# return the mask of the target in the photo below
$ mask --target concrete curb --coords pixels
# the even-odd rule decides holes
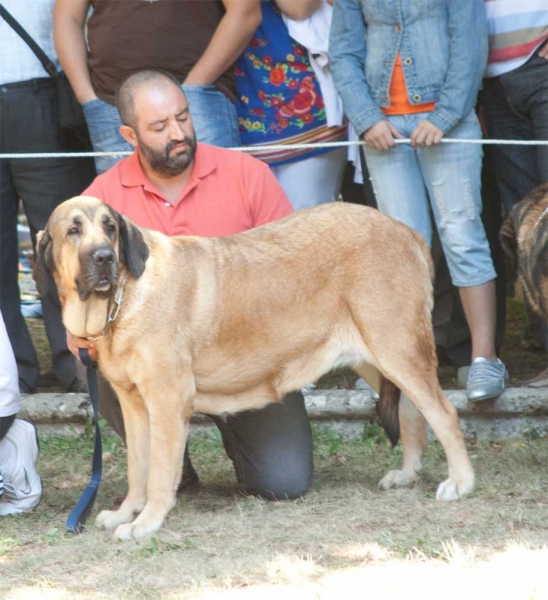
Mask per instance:
[[[456,407],[465,436],[469,439],[488,440],[515,437],[548,435],[548,388],[507,388],[499,398],[477,404],[467,403],[464,390],[448,390],[444,392],[449,401]],[[344,438],[360,438],[365,426],[375,415],[375,401],[368,390],[315,390],[305,392],[306,406],[311,420],[321,428],[333,428]],[[22,394],[22,406],[18,416],[32,421],[39,426],[42,435],[53,433],[68,433],[76,427],[78,431],[92,414],[88,395],[69,393]],[[192,420],[199,429],[210,427],[210,420],[202,415],[195,415]]]

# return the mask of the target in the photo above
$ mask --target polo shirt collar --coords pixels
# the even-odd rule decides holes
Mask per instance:
[[[123,186],[130,187],[142,186],[147,188],[151,185],[144,172],[140,163],[138,152],[135,150],[131,155],[122,161],[120,165],[121,175],[121,182]],[[191,175],[190,181],[204,178],[217,169],[217,158],[213,147],[202,143],[198,143]]]

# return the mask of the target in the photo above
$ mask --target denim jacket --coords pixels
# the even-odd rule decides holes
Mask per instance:
[[[330,34],[329,55],[332,73],[347,115],[359,135],[386,117],[379,108],[389,106],[389,89],[396,56],[400,52],[410,103],[415,105],[436,101],[436,107],[427,118],[446,135],[473,109],[486,65],[488,46],[486,18],[483,0],[335,0]]]

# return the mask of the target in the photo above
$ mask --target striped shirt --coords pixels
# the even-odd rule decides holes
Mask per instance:
[[[488,66],[485,73],[485,77],[495,77],[518,68],[526,62],[534,52],[548,37],[548,7],[547,0],[484,0],[488,24],[489,48]]]

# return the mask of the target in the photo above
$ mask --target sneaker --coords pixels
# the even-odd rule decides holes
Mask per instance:
[[[4,492],[0,499],[0,516],[20,513],[34,509],[38,504],[42,496],[42,483],[35,466],[39,451],[39,445],[36,427],[27,421],[16,419],[13,423],[5,437],[0,442],[0,471],[3,477]]]
[[[508,374],[505,366],[500,359],[492,361],[478,356],[472,363],[469,370],[467,384],[467,399],[472,402],[482,401],[488,399],[494,398],[500,395],[504,389],[508,378]]]

